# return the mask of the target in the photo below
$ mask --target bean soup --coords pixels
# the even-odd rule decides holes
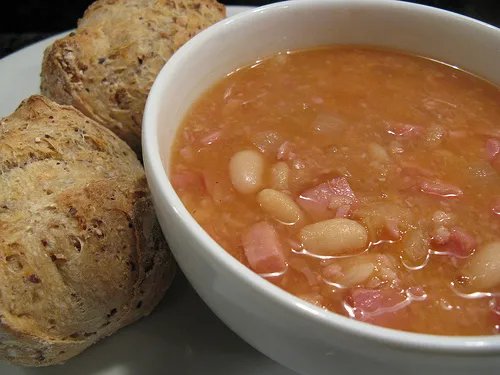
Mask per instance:
[[[235,258],[273,284],[317,306],[351,318],[390,328],[423,333],[447,335],[487,335],[500,333],[500,91],[498,87],[459,69],[430,59],[393,51],[356,46],[341,46],[277,54],[235,71],[204,93],[188,112],[174,142],[169,170],[171,182],[186,208],[210,236]]]

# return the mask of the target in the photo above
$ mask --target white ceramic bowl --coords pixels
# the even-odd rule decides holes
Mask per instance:
[[[480,22],[438,9],[402,2],[369,0],[308,0],[277,3],[232,17],[202,32],[179,50],[160,72],[147,101],[143,125],[143,144],[145,168],[160,222],[180,266],[198,293],[215,313],[235,332],[253,346],[268,356],[300,373],[313,375],[366,373],[369,368],[371,374],[492,374],[500,371],[500,337],[449,337],[407,333],[361,323],[320,309],[288,294],[258,276],[234,259],[205,233],[186,210],[170,184],[163,165],[169,165],[169,149],[178,128],[188,108],[206,89],[235,69],[276,52],[333,44],[358,44],[388,47],[434,58],[461,67],[500,85],[500,30]]]

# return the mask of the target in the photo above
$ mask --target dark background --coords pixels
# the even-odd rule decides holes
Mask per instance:
[[[82,15],[84,11],[94,0],[18,0],[13,3],[14,12],[4,7],[0,21],[0,58],[22,47],[52,35],[75,27],[77,19]],[[500,27],[500,0],[417,0],[412,2],[424,4],[449,10],[476,18]],[[250,5],[257,6],[276,2],[271,0],[218,0],[227,5]]]

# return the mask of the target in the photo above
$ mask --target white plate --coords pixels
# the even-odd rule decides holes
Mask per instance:
[[[23,368],[0,363],[0,375],[164,375],[293,375],[294,373],[275,363],[252,348],[233,333],[209,310],[189,285],[184,277],[178,276],[169,292],[153,314],[107,338],[98,343],[64,365],[44,368]],[[61,35],[37,43],[0,60],[0,118],[12,113],[22,100],[31,95],[39,93],[39,78],[41,61],[44,49]],[[229,16],[251,8],[229,6],[227,10]]]

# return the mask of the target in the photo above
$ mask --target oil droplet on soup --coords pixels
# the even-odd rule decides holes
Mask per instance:
[[[170,180],[185,206],[206,231],[230,254],[270,282],[315,305],[352,318],[391,328],[424,333],[448,335],[497,335],[500,319],[500,89],[470,74],[432,60],[398,52],[353,46],[301,51],[276,55],[232,73],[204,93],[188,112],[171,149]]]

